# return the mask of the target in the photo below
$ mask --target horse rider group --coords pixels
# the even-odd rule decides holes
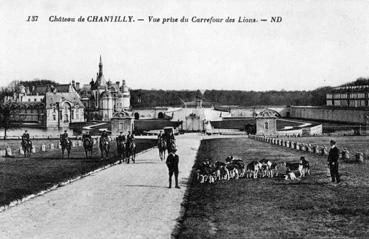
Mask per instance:
[[[136,141],[135,140],[134,134],[129,131],[128,132],[127,136],[124,135],[123,132],[120,132],[120,134],[116,139],[117,143],[118,143],[122,142],[126,144],[127,148],[131,143],[132,142]]]
[[[175,147],[175,138],[173,132],[171,132],[168,134],[164,133],[164,135],[162,131],[160,131],[158,135],[158,142],[159,144],[161,140],[164,140],[166,142],[168,153],[170,153]]]

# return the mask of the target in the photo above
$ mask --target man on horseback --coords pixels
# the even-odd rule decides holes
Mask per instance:
[[[124,159],[125,148],[126,138],[124,134],[122,133],[124,132],[120,132],[120,135],[116,137],[117,148],[118,156],[120,160],[120,164],[121,162],[122,157]]]
[[[122,131],[121,133],[120,131],[120,134],[116,139],[117,142],[125,142],[126,140],[125,136]]]
[[[27,130],[26,129],[22,136],[22,141],[28,141],[30,138],[30,136]]]
[[[162,135],[162,131],[160,131],[158,135],[157,143],[159,151],[159,156],[161,160],[165,159],[165,150],[167,149],[166,140],[163,134]]]
[[[60,141],[63,142],[65,140],[69,141],[67,140],[69,140],[67,130],[65,130],[63,134],[60,135]]]
[[[92,138],[90,134],[89,135],[89,131],[86,131],[85,135],[84,133],[82,137],[83,141],[86,139],[92,140]]]
[[[60,143],[62,147],[62,158],[64,158],[64,151],[67,150],[68,154],[68,159],[70,154],[71,148],[71,142],[68,136],[67,130],[65,130],[63,134],[60,135]]]
[[[92,156],[93,141],[91,136],[91,134],[90,136],[89,131],[85,131],[87,132],[82,135],[83,146],[85,150],[86,158],[88,157],[88,153],[89,151],[91,158]]]
[[[27,131],[26,129],[22,136],[22,140],[21,144],[24,151],[25,157],[30,156],[30,155],[32,148],[32,141],[30,140],[30,136],[28,132]]]
[[[129,131],[128,132],[126,144],[126,148],[128,161],[127,160],[128,164],[131,156],[134,163],[135,161],[135,150],[136,148],[134,134]]]
[[[170,153],[174,150],[176,146],[175,145],[175,138],[173,132],[170,132],[170,133],[166,135],[166,140],[168,151],[168,153]]]
[[[105,156],[108,157],[110,147],[109,145],[109,141],[108,134],[105,129],[104,131],[103,129],[103,131],[100,137],[100,144],[101,158],[104,158],[104,154],[105,152]]]

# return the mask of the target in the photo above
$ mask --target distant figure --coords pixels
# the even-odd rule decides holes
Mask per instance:
[[[84,133],[82,137],[84,139],[90,139],[91,140],[92,139],[90,133],[89,135],[89,131],[86,131],[85,135]]]
[[[117,142],[125,142],[126,140],[126,138],[124,134],[122,133],[124,132],[120,132],[120,134],[116,139]]]
[[[163,136],[163,135],[162,131],[160,131],[157,138],[158,138],[158,144],[160,142]]]
[[[339,183],[340,181],[340,179],[338,171],[338,164],[339,154],[339,150],[336,146],[336,142],[333,140],[331,140],[330,143],[331,146],[328,157],[328,163],[330,170],[331,177],[333,182]]]
[[[101,133],[101,138],[108,138],[108,134],[107,134],[106,130],[103,130],[102,135]]]
[[[173,132],[168,133],[170,134],[165,134],[166,138],[166,141],[168,153],[169,153],[175,149],[176,149],[175,137],[174,136]]]
[[[178,184],[178,176],[179,172],[178,168],[179,158],[177,154],[176,153],[177,149],[173,149],[169,154],[167,158],[166,163],[168,168],[169,174],[169,188],[171,188],[172,184],[172,177],[174,173],[175,179],[175,188],[181,189],[180,188]]]
[[[60,135],[60,141],[62,141],[68,139],[68,134],[66,129],[63,134]]]
[[[30,136],[27,130],[26,129],[22,136],[22,141],[28,141],[30,138]]]

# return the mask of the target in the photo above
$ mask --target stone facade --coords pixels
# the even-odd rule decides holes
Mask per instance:
[[[277,133],[277,124],[275,112],[270,110],[266,110],[261,112],[256,116],[256,135],[276,135]]]
[[[124,111],[120,111],[122,112],[116,112],[111,119],[111,135],[114,137],[118,136],[121,133],[119,132],[123,132],[123,134],[127,135],[128,131],[133,132],[134,126],[134,118],[130,116],[130,114]]]
[[[84,108],[79,95],[71,84],[60,84],[58,85],[45,85],[35,86],[32,90],[26,89],[20,84],[12,97],[5,98],[5,103],[11,104],[12,111],[11,112],[10,120],[33,126],[49,128],[68,128],[70,123],[75,122],[84,122]]]
[[[119,81],[112,83],[110,80],[106,82],[103,72],[103,65],[102,60],[100,55],[99,71],[96,76],[96,80],[92,79],[89,85],[84,85],[79,91],[83,103],[87,111],[86,111],[88,120],[98,120],[109,121],[113,116],[114,112],[119,112],[123,110],[130,110],[130,93],[129,89],[126,84],[124,79],[121,86]]]
[[[70,123],[77,122],[85,122],[84,115],[84,106],[80,100],[78,93],[74,91],[63,93],[54,92],[50,92],[46,93],[45,99],[46,109],[46,128],[68,128]]]
[[[339,122],[356,123],[366,124],[366,118],[369,114],[369,109],[362,109],[364,108],[357,109],[330,107],[325,107],[303,106],[291,106],[290,112],[290,116],[294,118],[310,119],[317,120],[335,121]]]

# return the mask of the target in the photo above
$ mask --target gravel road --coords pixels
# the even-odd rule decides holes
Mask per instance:
[[[160,161],[157,148],[148,151],[138,156],[135,164],[121,164],[102,171],[12,208],[0,214],[0,238],[169,238],[176,225],[176,220],[180,214],[181,204],[186,189],[186,185],[199,145],[201,137],[195,134],[188,134],[177,137],[178,154],[180,158],[180,183],[181,189],[167,189],[168,183],[167,169],[165,163]]]

